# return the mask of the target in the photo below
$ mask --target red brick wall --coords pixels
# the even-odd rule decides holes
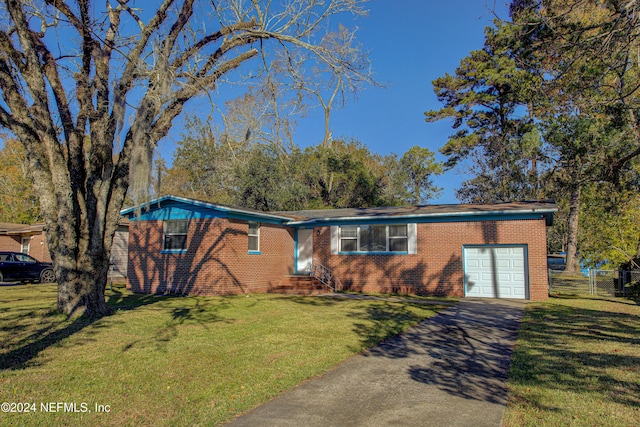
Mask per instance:
[[[330,250],[330,227],[321,227],[319,236],[317,227],[314,233],[314,258],[331,269],[344,289],[367,292],[392,292],[418,294],[463,296],[464,291],[462,253],[464,245],[493,244],[526,244],[528,248],[528,261],[530,300],[540,300],[548,297],[547,265],[546,258],[546,233],[545,220],[535,220],[486,221],[478,222],[432,223],[417,224],[417,254],[403,255],[331,255]]]
[[[21,236],[0,235],[0,251],[21,252]]]
[[[33,235],[31,241],[29,254],[35,258],[42,262],[51,262],[51,258],[50,253],[48,247],[46,236],[44,232],[42,232]]]
[[[204,295],[238,294],[252,292],[265,292],[282,281],[284,275],[292,273],[294,253],[293,230],[282,227],[262,223],[260,229],[260,246],[261,254],[248,254],[248,222],[223,219],[210,219],[190,220],[189,225],[186,253],[162,253],[163,225],[162,221],[131,221],[129,231],[129,245],[127,287],[135,292]]]

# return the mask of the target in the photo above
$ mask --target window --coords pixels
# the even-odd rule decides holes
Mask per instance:
[[[340,228],[340,252],[353,252],[357,251],[357,238],[358,226],[344,226]]]
[[[396,252],[408,252],[408,240],[407,225],[388,225],[389,235],[389,251]]]
[[[406,224],[402,225],[372,225],[350,226],[339,226],[339,247],[340,252],[408,252],[409,247],[408,240],[408,229]]]
[[[23,237],[21,243],[21,252],[27,254],[29,254],[30,250],[30,237]]]
[[[360,226],[360,251],[367,252],[383,252],[388,251],[387,246],[387,237],[386,226],[382,225],[377,225],[373,226]]]
[[[164,221],[164,233],[163,250],[186,250],[188,224],[188,220],[170,220],[168,221]]]
[[[260,248],[259,242],[260,228],[260,223],[253,222],[249,222],[248,239],[248,248],[249,252],[259,252]]]

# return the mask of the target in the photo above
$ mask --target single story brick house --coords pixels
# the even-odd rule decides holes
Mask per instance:
[[[319,264],[330,271],[338,290],[416,294],[541,300],[548,297],[546,250],[546,227],[552,224],[556,206],[550,202],[521,202],[494,204],[439,205],[276,212],[263,212],[172,196],[164,196],[144,206],[122,210],[122,214],[130,220],[127,285],[133,292],[215,295],[273,291],[292,275],[306,275]]]
[[[44,229],[44,223],[30,224],[0,223],[0,251],[4,251],[21,252],[29,255],[41,262],[51,262],[51,258]],[[128,219],[122,218],[119,222],[112,246],[111,267],[109,274],[113,280],[122,280],[126,279],[128,255]]]

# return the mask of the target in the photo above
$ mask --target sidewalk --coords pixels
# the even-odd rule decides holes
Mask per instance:
[[[505,383],[507,378],[511,354],[525,305],[525,301],[474,299],[466,299],[404,333],[373,348],[364,354],[355,356],[319,378],[311,380],[227,424],[234,427],[251,426],[303,426],[307,427],[380,426],[500,426],[507,395]]]

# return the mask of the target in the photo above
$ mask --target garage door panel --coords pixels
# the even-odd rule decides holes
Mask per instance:
[[[473,260],[469,260],[469,262],[467,266],[469,269],[474,268],[479,268],[480,266],[480,261],[477,259],[471,259]]]
[[[502,246],[488,246],[484,247],[464,247],[465,287],[466,285],[465,295],[473,297],[508,298],[526,298],[526,289],[527,283],[526,279],[525,248],[521,246],[506,247]]]
[[[508,273],[498,273],[499,283],[503,282],[509,282],[513,281],[514,277],[512,274]]]
[[[481,280],[484,282],[491,282],[493,277],[493,274],[491,273],[481,273]]]
[[[512,263],[511,260],[505,259],[498,259],[496,263],[498,267],[511,268]]]
[[[524,289],[513,289],[513,297],[516,298],[520,299],[524,299],[526,298],[526,294]]]

